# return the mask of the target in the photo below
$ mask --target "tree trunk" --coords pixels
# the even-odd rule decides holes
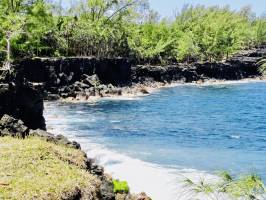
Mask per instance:
[[[11,49],[10,40],[10,36],[8,35],[6,39],[7,45],[6,53],[7,55],[5,65],[4,67],[8,69],[10,69],[11,63]]]
[[[11,48],[10,47],[10,38],[7,38],[7,61],[10,61]]]

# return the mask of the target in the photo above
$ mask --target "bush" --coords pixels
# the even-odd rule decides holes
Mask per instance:
[[[123,181],[115,180],[113,181],[114,187],[114,193],[129,193],[129,187],[126,181]]]
[[[260,65],[259,70],[263,75],[266,75],[266,58],[262,60],[258,63]]]

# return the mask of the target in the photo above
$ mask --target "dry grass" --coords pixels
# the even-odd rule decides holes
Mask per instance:
[[[98,185],[97,179],[85,170],[85,160],[84,153],[79,150],[53,144],[34,137],[23,140],[9,137],[4,137],[0,139],[0,199],[18,199],[22,200],[39,199],[70,199],[76,195],[85,191],[88,193],[88,188],[92,194],[95,189],[95,185]]]

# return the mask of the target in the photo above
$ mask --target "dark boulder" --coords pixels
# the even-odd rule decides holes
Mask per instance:
[[[125,84],[126,83],[130,81],[131,73],[131,64],[127,59],[118,58],[114,59],[100,59],[96,66],[95,71],[95,75],[96,73],[103,84],[107,84],[111,83],[115,85]]]
[[[28,135],[29,131],[28,127],[24,125],[24,122],[20,120],[14,118],[10,116],[5,114],[1,119],[0,122],[0,136],[6,136],[19,137],[24,138]]]
[[[83,74],[81,78],[82,78],[82,81],[80,81],[92,87],[98,87],[96,86],[100,85],[101,82],[98,76],[95,74],[91,76],[84,74]]]
[[[38,130],[30,130],[29,135],[32,136],[37,136],[45,139],[46,141],[53,142],[56,144],[63,145],[68,147],[77,149],[81,149],[80,144],[74,141],[72,142],[68,140],[65,136],[61,135],[55,135],[40,129],[36,129]]]
[[[99,176],[103,176],[104,174],[104,168],[103,167],[96,164],[97,163],[92,163],[90,167],[90,169],[91,173],[96,175]]]
[[[68,147],[77,149],[81,149],[80,144],[74,141],[72,142],[62,135],[55,135],[40,129],[34,130],[30,129],[25,125],[23,121],[10,116],[6,114],[1,118],[0,123],[0,136],[8,136],[25,138],[27,136],[37,136],[42,138],[46,140],[46,141],[53,142],[60,145],[63,145]],[[100,174],[100,170],[101,171],[101,175],[103,174],[103,170],[102,168],[101,170],[99,166],[93,168],[94,171],[95,169],[95,174]]]
[[[131,81],[131,63],[126,59],[119,58],[107,59],[99,59],[87,57],[72,57],[68,58],[40,58],[26,59],[16,63],[15,65],[23,71],[24,77],[35,85],[40,82],[43,86],[42,92],[45,99],[50,100],[55,100],[59,99],[58,96],[65,98],[72,97],[74,98],[82,96],[82,98],[87,98],[95,95],[104,96],[108,91],[97,87],[103,85],[111,84],[117,86],[124,85]],[[91,92],[85,91],[92,87],[97,88]],[[57,95],[55,97],[51,94]]]
[[[250,78],[261,75],[259,74],[257,63],[258,59],[251,58],[247,57],[248,58],[240,58],[242,59],[233,58],[227,62],[223,63],[209,63],[207,62],[202,64],[200,63],[196,63],[195,65],[197,74],[200,76],[208,78],[216,79],[231,80],[239,80],[245,78]]]
[[[25,77],[31,82],[41,82],[45,83],[47,88],[55,86],[69,85],[84,78],[84,74],[90,76],[97,75],[102,83],[106,84],[111,83],[116,85],[125,83],[130,81],[131,68],[130,62],[126,59],[119,58],[109,59],[99,59],[88,57],[71,57],[69,58],[42,58],[26,59],[16,63],[24,72]]]
[[[135,66],[131,69],[134,73],[132,75],[132,80],[135,82],[155,82],[153,81],[160,82],[166,82],[179,81],[190,82],[198,80],[199,77],[196,72],[194,68],[189,67],[185,65],[184,66],[178,65],[174,65],[156,66],[138,65],[140,66]]]
[[[112,180],[110,180],[104,179],[102,182],[101,186],[100,187],[101,199],[104,200],[115,200],[114,187]]]

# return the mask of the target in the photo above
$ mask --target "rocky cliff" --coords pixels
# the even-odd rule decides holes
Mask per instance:
[[[25,78],[29,80],[37,89],[43,93],[46,99],[73,98],[81,97],[85,100],[92,96],[102,96],[121,95],[125,87],[131,87],[135,85],[144,83],[148,85],[155,82],[161,82],[159,83],[178,81],[184,82],[203,81],[208,79],[229,80],[239,80],[245,78],[251,78],[260,76],[257,63],[262,57],[266,55],[266,47],[262,47],[250,50],[245,50],[224,62],[214,63],[207,62],[203,63],[195,63],[189,64],[183,63],[168,65],[136,65],[132,60],[119,58],[115,59],[99,59],[87,57],[59,58],[42,58],[26,59],[15,64],[23,73]]]
[[[11,70],[0,69],[0,116],[1,118],[4,114],[8,114],[16,118],[21,119],[29,127],[33,129],[41,128],[39,129],[45,129],[45,121],[43,115],[43,99],[39,92],[33,88],[31,84],[25,80],[22,71],[21,71],[14,68]]]
[[[174,81],[179,81],[190,82],[208,79],[227,80],[238,80],[246,78],[252,78],[262,76],[258,70],[259,66],[257,63],[266,55],[266,46],[262,47],[243,51],[229,59],[223,62],[211,63],[212,62],[194,63],[189,64],[183,63],[173,65],[157,66],[144,65],[140,65],[134,66],[132,70],[133,74],[133,81],[137,82],[140,81],[158,81],[160,82],[165,81],[169,82]]]
[[[178,64],[161,66],[141,65],[136,65],[132,62],[126,59],[104,59],[100,60],[93,58],[71,58],[43,59],[39,58],[33,59],[27,59],[16,63],[11,70],[0,69],[0,136],[9,136],[23,138],[30,136],[37,136],[53,143],[62,145],[76,149],[80,149],[80,145],[76,142],[72,142],[60,135],[56,136],[45,131],[45,121],[43,117],[43,94],[47,98],[53,99],[82,96],[87,97],[92,96],[121,95],[124,87],[131,87],[138,84],[150,84],[156,82],[170,82],[175,81],[190,82],[208,79],[236,80],[260,76],[257,63],[262,57],[266,55],[266,47],[242,52],[225,62],[217,63],[208,63]],[[99,189],[99,199],[110,200],[118,199],[113,191],[114,186],[105,174],[103,168],[97,165],[84,154],[86,161],[86,170],[91,174],[97,176],[101,183]],[[123,196],[121,199],[130,199],[138,200],[149,199],[144,193],[136,197]],[[143,93],[147,92],[142,88]]]
[[[70,141],[65,137],[61,135],[54,135],[41,129],[33,130],[26,126],[22,121],[5,114],[0,120],[0,140],[3,141],[3,146],[0,146],[0,154],[3,158],[0,163],[0,169],[8,169],[8,173],[12,173],[12,176],[8,175],[6,179],[2,179],[6,182],[1,184],[9,187],[2,188],[0,192],[0,200],[3,194],[5,199],[15,198],[22,199],[45,199],[86,200],[151,200],[145,193],[137,195],[130,194],[129,191],[124,191],[115,192],[112,178],[108,175],[104,173],[104,168],[96,164],[94,160],[87,157],[86,153],[82,152],[79,143]],[[23,182],[28,182],[27,188],[23,187],[16,187]],[[27,165],[36,170],[28,171]],[[39,180],[37,187],[32,182]],[[13,165],[12,160],[16,160],[16,166]],[[70,175],[71,170],[77,172]],[[47,195],[50,191],[49,199]],[[58,185],[52,185],[56,182]],[[23,139],[23,142],[19,141]],[[64,170],[62,174],[61,170]],[[2,174],[5,176],[5,172]],[[70,177],[64,177],[68,175]],[[43,188],[40,186],[46,186]],[[90,178],[93,182],[89,180]]]

